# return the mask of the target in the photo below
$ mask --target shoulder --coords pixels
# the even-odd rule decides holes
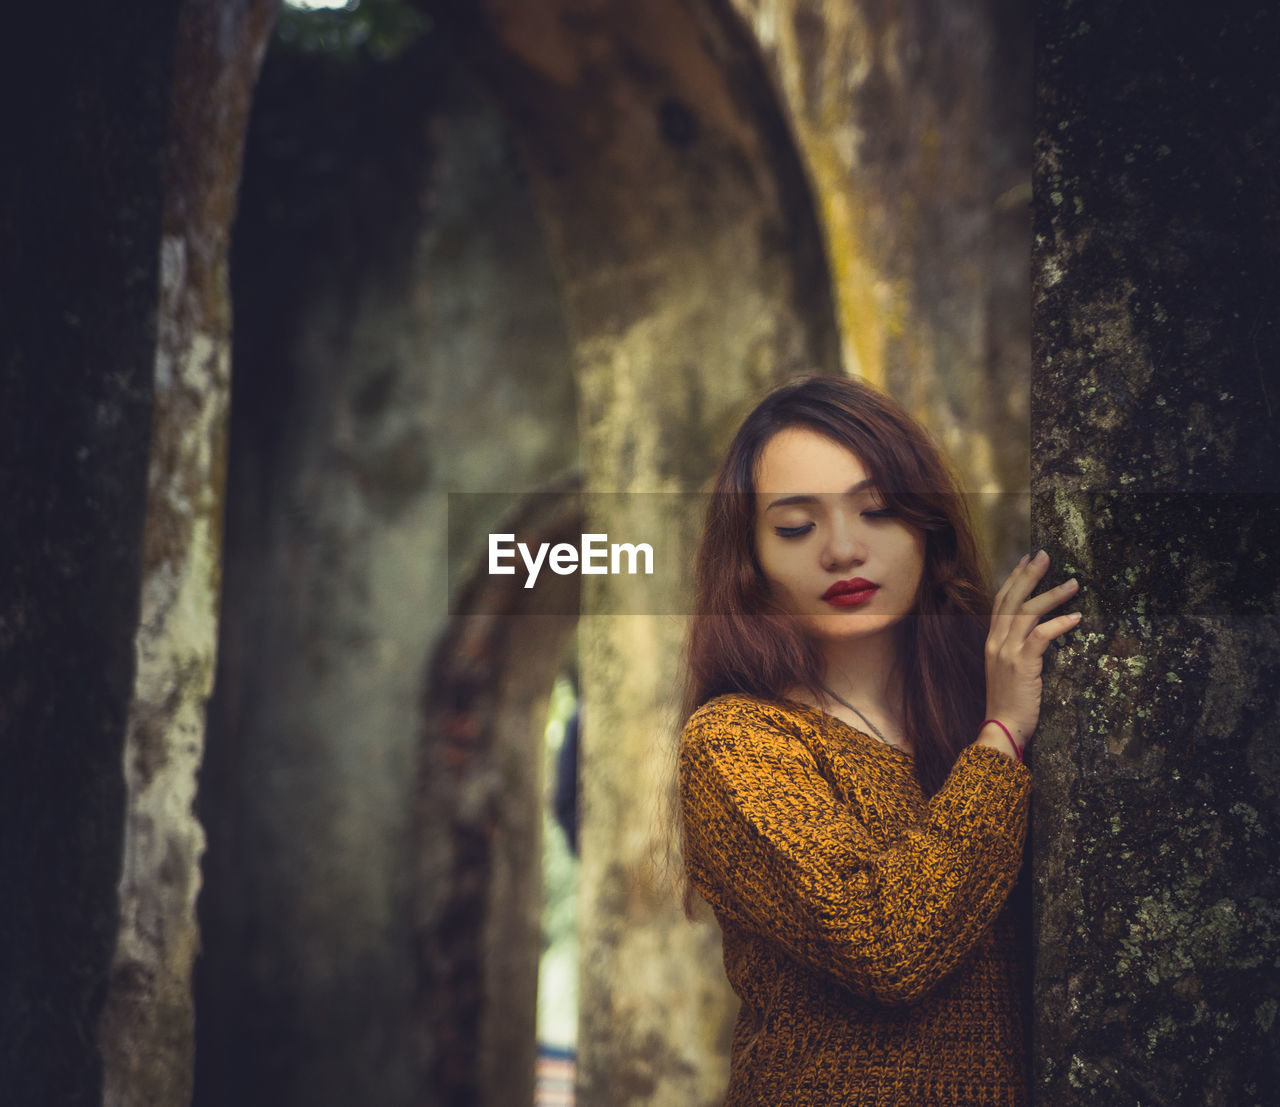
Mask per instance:
[[[710,700],[695,711],[686,725],[686,729],[699,730],[721,726],[756,725],[789,727],[799,721],[804,709],[788,701],[767,700],[744,693],[729,693]]]
[[[772,701],[741,693],[733,693],[710,700],[692,715],[684,728],[682,744],[685,748],[710,745],[718,747],[731,746],[744,742],[753,744],[768,743],[770,739],[789,741],[809,739],[815,729],[811,711],[788,701]]]
[[[677,770],[686,814],[708,803],[727,803],[738,810],[769,803],[781,780],[797,775],[809,780],[820,775],[815,749],[814,725],[800,706],[736,693],[711,699],[691,716],[681,736]]]

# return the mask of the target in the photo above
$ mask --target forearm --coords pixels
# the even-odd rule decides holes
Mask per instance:
[[[687,743],[681,780],[686,819],[686,860],[695,886],[720,914],[775,941],[794,958],[833,975],[854,992],[894,1005],[913,1004],[953,970],[1001,908],[1020,866],[1029,782],[1025,769],[985,751],[966,752],[930,804],[927,817],[894,841],[873,834],[833,794],[804,759],[781,756],[775,747],[763,764],[757,757],[766,734],[753,737],[747,754]],[[767,765],[766,777],[752,772]]]

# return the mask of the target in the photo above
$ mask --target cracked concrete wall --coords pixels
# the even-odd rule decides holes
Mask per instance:
[[[1261,1103],[1273,1094],[1280,1054],[1280,887],[1273,856],[1280,825],[1280,575],[1277,571],[1280,365],[1280,92],[1270,48],[1280,34],[1276,9],[1255,5],[1120,5],[1089,1],[1039,5],[1033,416],[1034,525],[1060,573],[1080,575],[1084,620],[1052,663],[1036,760],[1036,1098],[1052,1104]]]

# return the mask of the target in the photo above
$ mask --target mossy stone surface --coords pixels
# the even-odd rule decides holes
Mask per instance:
[[[1120,5],[1095,1],[1040,5],[1034,257],[1033,530],[1054,557],[1054,576],[1079,575],[1084,622],[1050,661],[1045,711],[1036,748],[1035,862],[1038,951],[1036,990],[1036,1097],[1043,1103],[1261,1103],[1273,1092],[1280,1049],[1280,885],[1272,858],[1280,824],[1280,578],[1275,557],[1280,533],[1280,232],[1280,94],[1270,47],[1280,34],[1277,12],[1260,5]]]

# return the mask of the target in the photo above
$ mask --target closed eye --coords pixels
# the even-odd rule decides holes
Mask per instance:
[[[814,523],[808,523],[791,527],[778,526],[774,528],[777,535],[783,538],[795,538],[799,537],[813,529]]]
[[[879,519],[895,517],[896,513],[892,508],[886,507],[881,508],[862,511],[862,517],[871,519]]]

